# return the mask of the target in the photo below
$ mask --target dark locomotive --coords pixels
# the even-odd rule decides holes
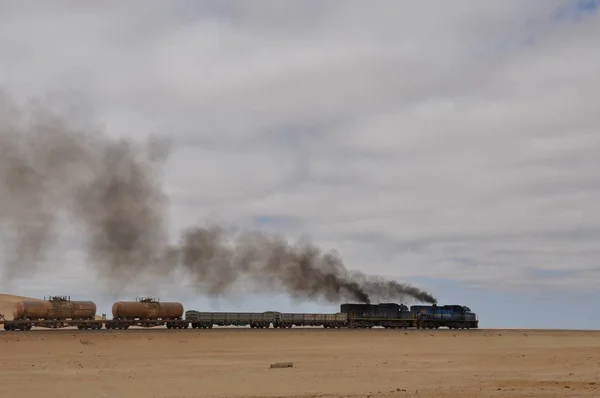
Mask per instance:
[[[409,308],[405,304],[385,303],[379,304],[341,304],[341,312],[347,314],[347,326],[351,328],[369,328],[377,326],[388,328],[407,328],[411,327],[432,329],[442,327],[447,327],[451,329],[463,329],[478,328],[477,316],[467,306],[453,305],[414,305]]]
[[[478,322],[476,314],[472,312],[469,307],[457,305],[450,305],[438,306],[412,305],[411,311],[415,316],[419,327],[424,328],[432,328],[447,327],[451,329],[478,328]]]
[[[387,303],[379,304],[342,304],[339,311],[347,315],[347,327],[354,328],[369,328],[378,326],[386,328],[407,328],[416,326],[414,314],[410,312],[409,308],[405,304]]]
[[[342,304],[338,313],[286,313],[274,311],[258,312],[202,312],[188,309],[183,318],[184,306],[177,302],[162,302],[153,298],[139,298],[134,302],[116,302],[112,307],[113,319],[96,319],[96,304],[90,301],[71,301],[69,296],[55,296],[44,300],[28,300],[16,302],[13,311],[14,320],[0,319],[6,331],[19,330],[25,331],[35,327],[58,328],[73,326],[83,329],[127,329],[131,326],[144,327],[166,327],[170,329],[201,328],[211,328],[215,325],[220,326],[249,326],[253,328],[290,328],[294,326],[308,326],[330,328],[346,328],[361,329],[379,327],[395,329],[402,328],[436,329],[442,327],[453,329],[465,329],[478,328],[478,317],[469,307],[458,305],[414,305],[410,307],[403,304],[391,303],[369,304]]]

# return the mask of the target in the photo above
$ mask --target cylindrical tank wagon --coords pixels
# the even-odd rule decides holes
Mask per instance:
[[[13,316],[13,321],[4,324],[5,330],[12,329],[29,330],[34,326],[57,328],[62,327],[72,321],[78,321],[79,328],[99,328],[93,322],[95,319],[97,308],[96,304],[91,301],[71,301],[70,296],[52,296],[43,298],[45,300],[21,300],[16,302],[13,306],[12,312]]]
[[[91,301],[71,301],[69,296],[52,296],[43,300],[23,300],[15,303],[12,311],[14,320],[94,320],[97,308],[95,303]]]
[[[167,328],[186,328],[189,324],[183,320],[184,306],[178,302],[161,302],[155,298],[139,297],[135,302],[121,301],[115,302],[112,307],[112,311],[113,319],[105,323],[107,329],[126,329],[132,325],[147,327],[161,326],[166,324]]]

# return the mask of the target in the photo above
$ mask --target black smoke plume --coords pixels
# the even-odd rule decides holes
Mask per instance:
[[[181,256],[181,263],[200,285],[206,284],[209,294],[222,294],[232,289],[239,280],[252,280],[257,291],[282,291],[297,299],[324,299],[331,302],[346,300],[368,303],[373,299],[381,300],[390,299],[402,300],[407,299],[435,303],[436,299],[428,293],[415,287],[376,277],[348,271],[341,260],[334,252],[324,253],[316,246],[309,244],[290,245],[284,238],[255,231],[243,232],[236,236],[231,236],[225,233],[224,229],[216,226],[208,228],[192,228],[185,230],[180,244]]]
[[[0,100],[0,222],[5,250],[3,285],[15,277],[34,272],[55,242],[61,214],[82,230],[89,263],[113,290],[119,290],[145,275],[157,280],[182,268],[200,292],[213,296],[225,295],[240,285],[262,292],[283,292],[297,299],[323,299],[330,302],[349,301],[368,303],[372,300],[412,300],[435,303],[434,297],[418,288],[382,278],[348,271],[336,253],[324,253],[316,246],[309,244],[290,245],[283,237],[255,231],[230,234],[220,227],[194,227],[183,230],[178,244],[171,246],[166,232],[165,217],[168,201],[160,178],[171,147],[164,141],[151,139],[145,144],[116,139],[92,128],[75,128],[69,124],[69,117],[58,116],[42,106],[19,107],[4,97]]]

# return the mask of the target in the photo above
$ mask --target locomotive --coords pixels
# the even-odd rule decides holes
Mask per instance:
[[[472,312],[470,308],[466,306],[454,305],[446,305],[439,307],[435,305],[430,306],[416,305],[411,306],[411,312],[415,314],[418,324],[423,328],[437,328],[444,326],[451,329],[466,328],[478,328],[478,322],[476,314]]]
[[[13,310],[13,320],[0,320],[6,330],[29,330],[33,327],[59,328],[73,326],[83,329],[127,329],[131,326],[146,327],[165,326],[169,329],[202,328],[211,328],[215,325],[220,326],[249,326],[253,328],[290,328],[294,326],[314,326],[328,328],[345,328],[360,329],[377,327],[390,328],[431,328],[447,327],[453,329],[463,329],[478,328],[477,315],[471,311],[469,307],[458,305],[414,305],[409,308],[405,305],[396,303],[362,304],[343,303],[340,307],[340,311],[336,313],[287,313],[275,311],[259,312],[204,312],[189,310],[184,313],[184,306],[178,302],[161,302],[156,298],[141,297],[133,301],[119,301],[113,304],[112,311],[113,319],[107,320],[104,315],[100,320],[96,316],[96,304],[91,301],[71,301],[69,296],[52,296],[43,300],[26,300],[15,303]]]
[[[379,326],[386,328],[406,328],[416,326],[416,318],[406,305],[393,303],[381,303],[379,304],[343,304],[339,307],[341,312],[347,314],[347,325],[351,328],[369,328]]]

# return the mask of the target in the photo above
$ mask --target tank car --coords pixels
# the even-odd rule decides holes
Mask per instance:
[[[5,330],[29,330],[34,326],[43,327],[58,328],[76,325],[80,328],[88,328],[97,329],[101,327],[101,323],[95,322],[96,308],[96,304],[91,301],[71,301],[70,296],[51,296],[40,300],[21,300],[14,303],[12,310],[13,320],[9,321],[5,320],[2,322]]]
[[[24,300],[16,302],[13,307],[13,320],[30,320],[34,321],[47,320],[94,320],[97,308],[95,303],[91,301],[71,301],[69,296],[52,296],[41,300]]]
[[[184,310],[183,305],[178,302],[161,302],[156,298],[138,297],[135,302],[119,301],[114,303],[112,307],[113,320],[106,322],[106,329],[126,329],[132,325],[147,327],[159,326],[166,324],[167,328],[186,328],[189,324],[182,319]]]

